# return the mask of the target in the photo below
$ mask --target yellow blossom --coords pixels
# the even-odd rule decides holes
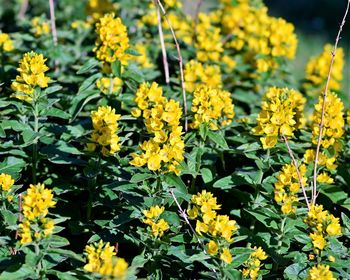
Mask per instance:
[[[39,17],[34,17],[31,21],[31,23],[34,35],[37,37],[39,37],[43,35],[51,33],[50,32],[50,25],[48,21],[43,19]]]
[[[98,79],[96,83],[96,86],[105,94],[109,94],[118,92],[122,87],[123,83],[123,82],[120,78],[116,77],[112,78],[107,77],[103,77],[99,79]]]
[[[229,264],[232,262],[232,254],[231,254],[229,249],[227,248],[223,248],[223,249],[220,255],[220,259],[226,263]]]
[[[329,266],[320,264],[317,264],[317,265],[311,268],[309,272],[309,274],[307,280],[336,280],[336,278],[332,276],[334,275],[332,273],[329,269],[331,268]]]
[[[14,48],[13,42],[10,37],[7,33],[2,33],[0,30],[0,51],[9,52],[10,52],[15,49]]]

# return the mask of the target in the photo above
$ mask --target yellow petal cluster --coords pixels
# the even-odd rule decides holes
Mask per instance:
[[[305,92],[309,95],[313,96],[317,96],[321,95],[324,90],[326,83],[329,71],[332,55],[333,48],[331,44],[326,44],[323,51],[320,55],[313,57],[310,59],[306,66],[306,74],[305,81],[303,85]],[[341,83],[343,79],[344,59],[344,52],[342,48],[337,48],[337,51],[333,66],[329,83],[328,88],[330,91],[341,90]]]
[[[203,190],[202,192],[192,196],[191,201],[192,206],[188,208],[187,212],[190,219],[197,219],[195,231],[201,236],[204,235],[210,239],[206,246],[208,254],[219,257],[224,263],[232,263],[232,255],[230,252],[229,247],[233,242],[233,234],[238,230],[236,221],[229,219],[229,216],[225,215],[218,215],[216,211],[220,209],[221,205],[217,204],[217,200],[212,193]]]
[[[261,261],[267,259],[267,255],[261,247],[256,248],[256,246],[252,249],[254,250],[250,255],[248,260],[244,263],[244,267],[245,267],[242,271],[243,276],[248,278],[248,276],[250,280],[255,280],[258,278],[260,269],[261,269],[262,265]]]
[[[300,93],[292,89],[284,88],[270,87],[264,95],[261,107],[262,109],[257,118],[258,126],[253,129],[253,133],[257,135],[264,135],[260,139],[264,149],[268,149],[274,147],[277,143],[278,137],[282,135],[289,136],[293,136],[295,130],[301,128],[305,122],[303,111],[306,100]]]
[[[343,115],[344,115],[344,105],[340,98],[334,93],[330,91],[327,95],[325,106],[324,119],[322,135],[321,146],[325,149],[329,148],[330,146],[334,147],[336,151],[341,148],[340,144],[340,140],[344,133],[344,127],[345,123]],[[322,111],[323,97],[319,96],[319,102],[315,106],[315,110],[312,117],[312,130],[313,138],[312,140],[313,144],[317,144],[318,136],[320,131],[319,126],[321,119]]]
[[[336,280],[336,278],[332,275],[334,274],[330,271],[330,267],[327,265],[318,264],[316,265],[310,269],[309,274],[307,278],[307,280]]]
[[[109,156],[114,154],[121,149],[120,148],[119,138],[116,134],[119,128],[118,125],[118,120],[120,119],[121,115],[115,113],[115,109],[113,109],[109,106],[100,106],[97,111],[92,111],[91,116],[93,128],[94,129],[91,135],[91,143],[88,143],[87,148],[90,151],[95,151],[98,146],[101,146],[101,151],[104,156]]]
[[[49,22],[39,17],[35,17],[31,20],[32,30],[32,31],[36,37],[40,37],[41,36],[50,33],[50,26]]]
[[[13,196],[11,193],[11,188],[13,185],[15,181],[14,180],[9,174],[2,173],[0,175],[0,179],[1,195],[0,197],[7,200],[7,201],[11,202],[13,198]]]
[[[207,123],[210,129],[215,130],[219,129],[220,126],[224,126],[230,124],[235,114],[234,111],[234,106],[232,102],[231,95],[228,91],[225,91],[221,89],[216,89],[203,85],[197,87],[193,94],[193,97],[191,110],[194,114],[193,122],[190,123],[190,127],[196,129],[203,123]]]
[[[259,58],[253,59],[255,66],[259,72],[266,72],[274,69],[278,67],[278,58],[294,59],[297,45],[297,38],[294,32],[294,26],[283,19],[269,16],[267,8],[253,5],[247,1],[239,1],[238,5],[231,5],[226,3],[222,12],[221,22],[224,34],[231,37],[224,46],[239,51],[245,50],[250,58],[259,55]]]
[[[307,216],[304,221],[309,227],[311,231],[310,235],[313,245],[315,252],[317,253],[325,248],[327,244],[327,237],[332,236],[339,236],[342,234],[339,219],[335,217],[326,210],[323,210],[323,205],[311,205],[310,209]]]
[[[191,93],[195,90],[197,86],[202,85],[206,85],[213,88],[222,88],[221,72],[219,67],[215,65],[205,65],[195,60],[191,60],[185,65],[184,74],[184,78],[186,86],[186,90]]]
[[[140,146],[142,153],[131,153],[132,159],[129,164],[140,167],[146,165],[150,171],[155,171],[174,172],[179,175],[178,166],[184,158],[184,142],[182,139],[182,128],[180,125],[180,120],[182,113],[179,103],[172,99],[168,100],[163,94],[162,89],[155,81],[151,85],[147,83],[142,83],[137,91],[135,100],[137,107],[132,110],[133,117],[143,117],[147,132],[151,135],[150,139],[143,142]]]
[[[4,33],[0,32],[0,51],[7,52],[9,52],[13,50],[14,48],[13,42],[10,37],[7,33]]]
[[[293,164],[287,164],[282,167],[282,171],[280,171],[277,177],[278,181],[274,184],[275,190],[274,194],[274,198],[277,203],[281,205],[281,210],[283,214],[288,214],[295,213],[296,209],[293,204],[298,201],[298,193],[300,189],[300,185],[296,168]],[[305,177],[306,169],[306,165],[302,164],[298,167],[302,180],[304,187],[307,182],[307,178]]]
[[[177,39],[184,41],[187,45],[192,43],[192,35],[193,33],[189,18],[184,16],[180,16],[177,14],[173,12],[172,12],[168,14],[168,19],[171,24],[171,26],[174,31],[176,35]],[[167,21],[165,20],[162,25],[164,29],[164,30],[168,30],[166,38],[172,39],[172,35],[170,31],[170,26],[169,26]]]
[[[115,6],[117,5],[113,4],[111,0],[88,0],[86,6],[86,14],[90,17],[89,22],[94,22],[98,20],[106,14],[115,11],[117,7]]]
[[[42,54],[37,54],[33,51],[25,54],[19,63],[19,68],[16,69],[20,74],[16,76],[16,80],[12,83],[11,87],[15,92],[14,97],[23,100],[30,101],[32,100],[32,96],[36,87],[44,88],[48,87],[49,77],[45,76],[45,72],[50,69],[44,64],[46,60]]]
[[[122,88],[123,82],[119,77],[109,78],[111,77],[102,77],[96,81],[96,85],[98,89],[100,89],[101,92],[105,94],[109,94],[116,93]]]
[[[134,60],[143,68],[150,68],[154,67],[154,65],[149,58],[147,53],[147,49],[145,44],[139,43],[135,45],[135,50],[140,54],[139,56],[135,56]]]
[[[96,47],[94,49],[97,58],[102,61],[109,63],[111,63],[117,60],[121,62],[125,66],[130,58],[130,56],[125,52],[129,47],[129,40],[126,26],[122,22],[122,21],[119,17],[115,18],[114,12],[110,14],[107,14],[100,18],[96,24],[96,32],[98,36],[95,43]]]
[[[197,59],[201,62],[214,61],[219,61],[222,53],[224,49],[223,50],[222,40],[220,32],[220,28],[214,27],[211,22],[209,15],[203,13],[199,13],[198,18],[198,23],[196,26],[196,31],[195,35],[196,35],[194,47],[197,49]]]
[[[144,223],[148,225],[149,225],[151,231],[154,237],[159,237],[159,238],[163,236],[165,231],[169,230],[169,225],[163,218],[159,218],[159,216],[163,213],[165,209],[163,206],[161,207],[157,205],[154,205],[156,206],[152,206],[149,210],[144,210],[143,213],[145,217],[146,218],[141,221]]]
[[[53,232],[54,226],[53,220],[46,218],[49,208],[54,207],[56,203],[53,198],[52,190],[46,189],[44,184],[39,183],[35,185],[31,184],[23,198],[23,218],[22,222],[19,226],[19,234],[21,238],[21,243],[23,244],[31,242],[34,240],[38,240],[45,237],[49,235]],[[36,227],[32,229],[32,225],[36,225]]]
[[[122,280],[126,279],[127,275],[128,263],[123,258],[117,257],[115,252],[114,247],[110,246],[110,242],[104,243],[102,240],[98,243],[94,243],[90,245],[86,245],[85,250],[87,254],[87,263],[84,267],[85,270],[92,273],[97,273],[103,276],[103,279],[111,279]]]

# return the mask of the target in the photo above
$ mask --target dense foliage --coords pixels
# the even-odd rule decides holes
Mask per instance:
[[[223,0],[212,10],[187,15],[179,0],[150,1],[120,0],[56,1],[51,13],[55,12],[56,19],[50,23],[49,1],[33,0],[25,10],[25,0],[17,5],[0,4],[0,243],[0,279],[261,279],[350,279],[350,162],[350,117],[345,111],[342,87],[344,60],[343,50],[338,47],[325,99],[324,95],[333,46],[325,45],[324,52],[309,59],[303,81],[296,81],[290,68],[296,52],[298,40],[293,25],[283,19],[270,16],[267,7],[259,0]]]

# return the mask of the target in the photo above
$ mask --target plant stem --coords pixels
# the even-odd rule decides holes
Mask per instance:
[[[287,217],[286,216],[282,219],[280,233],[278,242],[277,247],[278,245],[278,249],[277,251],[279,255],[281,253],[281,249],[284,235],[284,230]]]
[[[37,183],[37,174],[38,156],[38,139],[36,135],[33,143],[32,152],[32,183],[35,184]],[[33,113],[34,119],[34,130],[35,134],[37,134],[39,130],[39,123],[38,108],[36,103],[35,101]]]

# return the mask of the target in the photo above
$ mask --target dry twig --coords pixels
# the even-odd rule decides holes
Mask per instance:
[[[304,198],[306,202],[308,208],[310,211],[310,204],[307,196],[305,187],[303,183],[301,174],[300,173],[298,164],[294,156],[293,152],[290,147],[289,144],[287,137],[284,135],[282,135],[282,137],[287,147],[288,151],[289,154],[292,160],[294,166],[295,166],[298,178],[298,180],[303,192]]]
[[[53,0],[49,0],[50,10],[50,14],[51,30],[53,38],[54,46],[57,46],[57,41],[58,43],[57,37],[57,33],[55,19],[54,2]]]
[[[183,67],[183,59],[181,53],[180,45],[179,44],[177,38],[170,22],[167,16],[167,14],[164,7],[160,1],[161,0],[155,0],[160,8],[162,12],[164,17],[166,20],[172,34],[176,47],[178,55],[179,65],[180,69],[181,83],[183,99],[184,112],[185,118],[185,132],[187,132],[188,128],[187,106],[186,90],[185,85]]]
[[[154,0],[154,4],[155,4],[157,10],[158,26],[159,37],[161,46],[163,60],[163,64],[165,77],[166,84],[169,85],[170,81],[169,72],[169,65],[168,65],[166,49],[165,45],[163,32],[161,18],[160,9],[158,5],[157,4],[157,0]]]
[[[28,8],[28,4],[29,0],[22,0],[21,3],[20,10],[18,14],[18,18],[21,20],[23,19],[26,12]]]
[[[316,191],[317,193],[317,168],[320,149],[322,137],[324,123],[324,119],[326,103],[328,89],[331,76],[332,69],[336,54],[338,43],[341,38],[340,36],[349,10],[350,4],[350,0],[348,0],[346,10],[339,28],[335,43],[334,48],[331,54],[331,60],[325,88],[323,96],[322,108],[320,124],[319,125],[319,132],[316,151],[314,165],[313,179],[312,198],[311,200],[312,204],[315,204],[317,196]]]

